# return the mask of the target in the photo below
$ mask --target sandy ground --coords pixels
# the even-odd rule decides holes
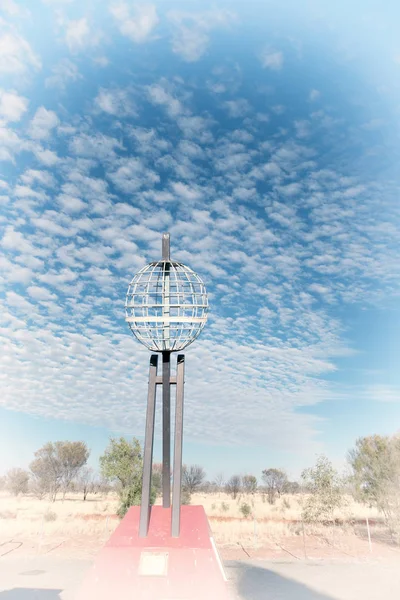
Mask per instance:
[[[359,561],[348,563],[325,561],[276,561],[254,560],[234,561],[225,561],[225,570],[228,577],[232,600],[397,600],[400,596],[400,562],[396,561]],[[76,591],[91,562],[87,560],[69,560],[53,557],[40,556],[28,559],[4,558],[0,561],[0,600],[73,600]]]

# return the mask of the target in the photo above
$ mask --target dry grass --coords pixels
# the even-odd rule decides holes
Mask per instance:
[[[236,500],[224,493],[219,494],[193,494],[191,504],[199,504],[203,505],[208,516],[231,517],[242,518],[240,507],[243,502],[247,503],[251,506],[253,517],[258,521],[266,520],[285,521],[298,521],[301,517],[301,503],[302,497],[299,495],[288,495],[278,498],[275,505],[270,505],[267,501],[263,502],[261,494],[249,495],[240,495]],[[373,518],[379,517],[379,513],[375,509],[359,504],[348,498],[348,505],[345,510],[336,514],[340,518],[349,518],[362,519],[366,517]],[[222,507],[223,504],[228,505],[228,510],[224,511]]]
[[[64,502],[60,499],[53,503],[46,500],[41,501],[31,496],[14,497],[4,492],[0,494],[0,543],[12,539],[21,539],[30,540],[35,544],[41,545],[44,540],[55,543],[61,540],[69,540],[82,547],[91,541],[99,546],[107,539],[119,522],[115,516],[118,503],[116,496],[110,493],[106,496],[90,496],[84,502],[81,495],[70,494]],[[299,535],[301,531],[299,522],[301,515],[301,496],[286,496],[280,499],[272,506],[263,500],[260,494],[252,496],[242,496],[234,500],[228,494],[194,494],[190,503],[203,505],[208,516],[215,540],[221,546],[229,547],[239,544],[257,546],[272,546],[280,540]],[[378,516],[375,510],[351,502],[342,517],[361,519],[367,517],[374,518]],[[241,515],[240,506],[244,501],[251,506],[252,514],[246,519]],[[318,530],[307,533],[322,534]]]

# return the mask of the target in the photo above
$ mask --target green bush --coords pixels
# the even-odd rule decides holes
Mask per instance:
[[[291,507],[291,505],[288,499],[284,498],[282,504],[283,508],[286,509],[290,509]]]
[[[227,512],[229,510],[230,506],[228,503],[224,502],[222,502],[220,506],[220,507],[223,512]]]
[[[117,515],[122,519],[125,515],[131,506],[136,506],[141,504],[141,493],[142,489],[141,480],[135,482],[130,486],[122,491],[121,490],[120,497],[120,503],[117,511]],[[152,487],[150,498],[150,504],[153,505],[156,499],[156,490]]]
[[[244,518],[246,518],[251,515],[252,512],[251,507],[248,503],[242,503],[239,509]]]
[[[188,489],[183,489],[181,493],[181,504],[184,505],[189,505],[191,501],[191,495]]]

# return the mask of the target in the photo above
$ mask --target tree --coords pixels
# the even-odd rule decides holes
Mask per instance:
[[[241,477],[237,475],[233,475],[226,483],[225,487],[226,493],[231,494],[234,500],[237,496],[240,492],[242,488],[242,484]]]
[[[218,472],[214,480],[214,483],[219,493],[223,489],[225,484],[225,480],[224,476],[222,472]]]
[[[118,515],[122,518],[130,506],[140,504],[141,498],[143,463],[141,447],[139,441],[135,438],[130,442],[121,436],[119,439],[111,438],[107,447],[104,453],[100,458],[100,466],[102,476],[116,484],[116,490],[119,496],[120,504],[118,511]],[[154,503],[156,494],[153,486],[151,492],[151,503]]]
[[[83,467],[80,472],[76,482],[77,486],[77,489],[83,493],[83,500],[85,501],[89,492],[92,488],[94,474],[92,468],[88,467]]]
[[[199,487],[203,482],[206,475],[204,470],[201,466],[197,465],[192,465],[189,467],[183,464],[182,475],[182,486],[191,496]]]
[[[101,474],[106,478],[116,483],[118,491],[126,489],[136,481],[141,478],[142,472],[142,453],[140,443],[135,437],[130,442],[123,437],[118,438],[111,438],[107,447],[104,453],[100,458],[100,464]]]
[[[56,499],[57,494],[61,487],[63,474],[62,467],[58,454],[56,444],[49,442],[34,453],[35,459],[29,464],[32,480],[32,488],[35,495],[43,497],[46,493],[54,503]]]
[[[276,499],[277,494],[279,496],[285,491],[285,487],[288,481],[286,473],[282,470],[274,468],[270,468],[262,471],[262,479],[265,485],[267,491],[268,497],[268,501],[270,504],[274,504]]]
[[[348,460],[352,470],[350,480],[353,486],[356,499],[374,506],[383,514],[393,538],[400,542],[400,435],[386,436],[375,435],[357,439],[355,448],[348,453]]]
[[[78,475],[80,471],[87,462],[90,452],[84,442],[80,441],[73,442],[67,441],[55,443],[57,455],[61,465],[62,479],[63,499],[71,483]]]
[[[28,492],[29,474],[26,470],[19,468],[13,468],[8,471],[6,475],[6,485],[13,495],[17,496],[20,494],[25,494]]]
[[[343,482],[340,476],[326,456],[321,455],[318,458],[314,467],[304,470],[301,476],[305,486],[309,493],[304,504],[302,514],[303,519],[308,522],[329,521],[334,520],[336,510],[342,508],[345,504],[345,500],[343,494]]]
[[[290,494],[299,494],[301,491],[301,486],[299,482],[295,481],[288,481],[286,485],[285,484],[284,492]]]
[[[253,475],[246,475],[242,477],[242,483],[243,491],[247,494],[254,494],[257,490],[257,478]]]
[[[49,442],[35,452],[35,458],[31,463],[29,467],[31,472],[32,482],[32,490],[38,496],[42,496],[47,493],[54,502],[58,492],[62,489],[64,497],[72,480],[78,475],[80,470],[86,463],[89,455],[89,451],[84,442],[57,441],[55,442]]]

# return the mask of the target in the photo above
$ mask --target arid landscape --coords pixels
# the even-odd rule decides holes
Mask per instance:
[[[345,560],[367,558],[400,557],[400,549],[392,544],[390,537],[377,511],[349,500],[347,506],[337,518],[335,523],[312,525],[302,522],[301,516],[302,494],[284,495],[271,506],[260,493],[238,496],[235,500],[223,492],[211,494],[194,494],[190,503],[204,505],[216,543],[223,559],[266,558],[272,559],[282,557],[300,560],[330,558]],[[68,494],[64,500],[58,499],[54,502],[39,500],[30,495],[15,497],[3,491],[0,496],[0,556],[19,556],[50,555],[68,558],[93,558],[120,522],[116,514],[119,499],[111,492],[107,494],[89,494],[84,502],[81,494]],[[240,510],[245,502],[251,507],[251,513],[245,518]],[[368,524],[370,529],[371,543],[368,539]]]

